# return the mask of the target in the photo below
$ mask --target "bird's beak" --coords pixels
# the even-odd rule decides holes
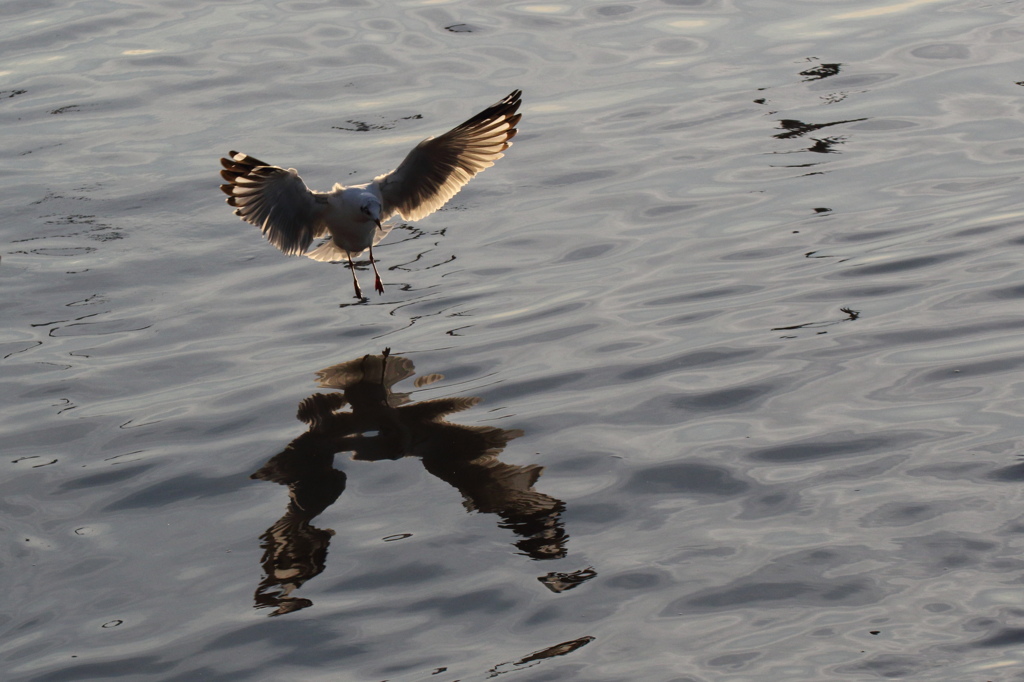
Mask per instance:
[[[382,229],[381,221],[379,219],[374,222],[376,222],[376,226],[378,230]]]

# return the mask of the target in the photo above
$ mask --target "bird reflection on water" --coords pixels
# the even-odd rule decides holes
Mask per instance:
[[[559,518],[565,503],[533,489],[544,468],[538,465],[518,466],[501,462],[498,457],[510,441],[523,433],[491,426],[463,426],[444,421],[446,415],[466,410],[481,401],[475,397],[450,397],[412,403],[409,394],[392,392],[393,385],[416,374],[411,360],[385,351],[379,355],[368,355],[318,371],[318,386],[341,392],[315,393],[300,402],[297,415],[309,428],[250,477],[289,486],[289,500],[285,514],[261,536],[262,562],[265,576],[256,590],[255,603],[258,608],[274,608],[273,616],[291,612],[313,605],[309,599],[292,596],[295,589],[324,570],[329,544],[336,531],[313,527],[310,522],[336,501],[345,489],[347,475],[333,466],[335,453],[351,451],[353,460],[371,462],[417,457],[428,472],[460,490],[466,510],[498,515],[500,527],[510,529],[521,538],[514,543],[521,553],[537,560],[565,557],[568,537]],[[413,386],[420,388],[443,378],[437,374],[418,377]]]

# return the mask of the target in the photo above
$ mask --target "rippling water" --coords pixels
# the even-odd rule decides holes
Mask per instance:
[[[11,0],[0,7],[4,243],[0,249],[3,494],[7,588],[0,651],[4,679],[43,682],[94,680],[477,680],[699,681],[869,679],[1020,680],[1024,653],[1021,480],[1024,251],[1021,3],[967,0],[559,2],[132,2]],[[363,181],[394,166],[417,140],[446,130],[518,86],[525,91],[521,132],[505,159],[476,179],[439,214],[395,229],[376,251],[388,292],[357,303],[345,268],[283,256],[230,213],[217,189],[217,157],[234,148],[300,171],[311,188]]]

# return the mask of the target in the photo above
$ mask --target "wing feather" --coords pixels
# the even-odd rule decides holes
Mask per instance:
[[[227,196],[227,203],[236,208],[235,214],[245,221],[260,228],[264,236],[275,246],[287,255],[299,255],[304,253],[314,239],[326,235],[328,230],[322,218],[326,203],[326,194],[311,192],[294,169],[286,169],[268,164],[246,154],[231,151],[228,158],[221,158],[221,176],[229,183],[219,186]]]
[[[436,138],[428,138],[417,145],[394,171],[377,177],[374,181],[382,197],[384,219],[397,213],[405,220],[418,220],[439,209],[478,173],[494,164],[511,144],[510,140],[516,135],[521,114],[516,113],[521,103],[521,90],[515,90],[506,97],[448,132]]]

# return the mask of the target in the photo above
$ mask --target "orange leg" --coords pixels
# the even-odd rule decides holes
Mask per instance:
[[[374,271],[375,275],[375,288],[378,294],[384,294],[384,288],[380,277],[376,267],[372,252],[372,245],[369,250],[370,261]]]
[[[357,279],[355,267],[350,254],[346,252],[352,275],[355,290],[355,294],[357,298],[361,299],[363,298],[360,286]]]

